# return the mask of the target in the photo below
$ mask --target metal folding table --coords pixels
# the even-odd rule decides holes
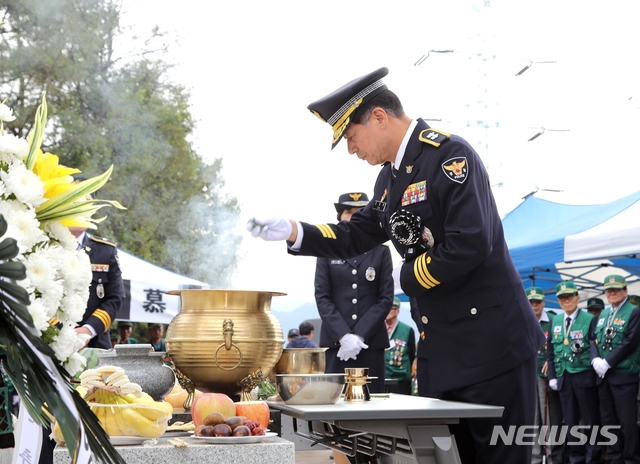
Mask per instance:
[[[283,402],[268,402],[271,408],[278,409],[284,414],[292,417],[294,433],[317,444],[345,453],[352,463],[400,464],[405,463],[434,464],[461,464],[454,437],[449,432],[448,424],[455,424],[462,418],[501,417],[503,407],[448,401],[392,393],[383,395],[372,395],[371,401],[359,402],[346,402],[341,398],[336,404],[324,405],[288,405]]]

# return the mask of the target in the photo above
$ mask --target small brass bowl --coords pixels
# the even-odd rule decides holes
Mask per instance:
[[[324,348],[287,348],[283,349],[282,354],[274,369],[276,374],[324,374],[326,363],[325,352],[328,348]]]
[[[336,373],[323,374],[276,374],[276,381],[277,390],[280,396],[285,403],[291,405],[310,405],[335,404],[340,397],[345,383],[345,375]]]

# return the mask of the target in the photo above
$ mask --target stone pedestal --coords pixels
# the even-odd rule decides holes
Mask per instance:
[[[167,444],[167,439],[159,438],[156,445],[116,446],[116,448],[127,464],[179,464],[208,463],[242,464],[262,462],[272,464],[295,464],[295,447],[293,443],[278,437],[274,437],[265,442],[241,444],[208,444],[190,437],[179,437],[190,446],[183,448],[178,448]],[[70,464],[71,460],[68,450],[64,447],[57,446],[54,452],[54,464]]]

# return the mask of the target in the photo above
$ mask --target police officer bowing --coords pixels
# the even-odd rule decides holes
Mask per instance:
[[[500,441],[494,445],[489,444],[495,427],[530,425],[534,421],[536,352],[544,342],[544,336],[526,298],[520,277],[514,266],[505,241],[501,222],[482,160],[463,138],[430,127],[423,119],[412,119],[405,113],[399,98],[389,90],[383,80],[388,73],[388,68],[381,68],[354,80],[309,105],[308,109],[333,129],[332,149],[344,138],[348,151],[371,165],[382,165],[375,186],[373,199],[349,221],[332,224],[312,224],[280,218],[252,217],[246,226],[252,235],[267,240],[288,240],[288,253],[334,259],[349,259],[390,240],[405,262],[394,271],[398,284],[407,296],[416,298],[425,334],[429,388],[445,399],[504,406],[502,418],[468,420],[473,442],[457,444],[478,451],[477,463],[526,463],[531,461],[531,446],[511,446]]]

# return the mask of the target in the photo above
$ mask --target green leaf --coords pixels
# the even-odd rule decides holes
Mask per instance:
[[[38,153],[42,143],[47,118],[47,114],[46,93],[42,98],[42,102],[36,111],[35,124],[32,138],[29,145],[29,152],[25,164],[28,170],[32,170],[37,159]]]
[[[4,275],[3,276],[13,280],[24,280],[26,277],[26,269],[23,263],[17,262],[6,262],[0,264],[0,275]]]
[[[19,248],[17,244],[17,240],[13,238],[5,238],[0,244],[0,260],[6,260],[15,258],[19,252]]]

